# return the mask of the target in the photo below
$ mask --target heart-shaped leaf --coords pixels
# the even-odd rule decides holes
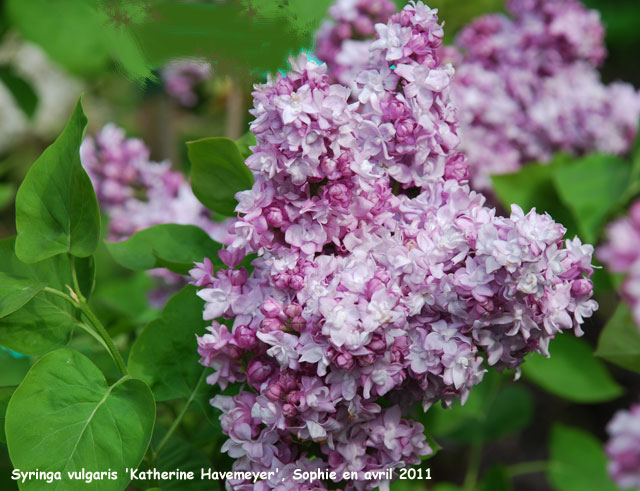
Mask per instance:
[[[0,272],[0,318],[4,317],[18,310],[45,288],[44,284],[33,280],[22,278],[17,278]]]
[[[625,304],[621,303],[610,320],[607,323],[600,336],[595,354],[597,356],[622,367],[640,373],[640,328],[636,325],[631,316],[631,313]]]
[[[137,232],[125,241],[119,242],[108,242],[107,246],[112,256],[120,265],[133,270],[145,270],[163,267],[180,274],[187,274],[195,261],[201,262],[206,256],[215,264],[220,264],[217,253],[221,246],[215,242],[201,229],[193,225],[159,224]]]
[[[215,212],[228,216],[233,216],[237,202],[235,198],[235,193],[252,188],[254,180],[252,173],[245,164],[242,156],[235,142],[227,138],[206,138],[188,143],[188,153],[191,164],[191,184],[195,195],[206,207]]]
[[[79,151],[87,121],[79,101],[70,120],[60,136],[41,155],[32,166],[17,192],[16,201],[16,226],[18,233],[16,244],[16,253],[20,260],[30,263],[37,262],[62,253],[68,253],[80,257],[90,256],[97,247],[100,233],[100,218],[98,204],[90,179],[81,165]]]
[[[546,358],[541,355],[535,354],[521,366],[524,377],[549,392],[559,397],[581,403],[593,403],[607,401],[616,398],[622,394],[622,388],[611,376],[603,363],[593,356],[592,350],[587,342],[568,334],[560,334],[549,344],[550,358]]]
[[[15,392],[8,406],[6,416],[6,434],[10,457],[15,468],[57,472],[62,472],[62,479],[50,485],[43,481],[29,480],[20,486],[23,490],[42,489],[86,490],[88,484],[81,479],[70,479],[68,472],[99,472],[109,469],[118,473],[118,480],[104,479],[93,483],[93,489],[120,491],[126,487],[129,478],[124,469],[137,467],[146,451],[151,437],[155,418],[155,406],[152,393],[144,382],[125,376],[109,387],[98,368],[88,359],[76,351],[63,349],[48,354],[35,364]]]
[[[200,364],[195,334],[203,333],[207,323],[202,317],[204,302],[197,296],[195,287],[187,286],[171,298],[163,310],[161,316],[147,325],[134,344],[131,351],[128,364],[131,375],[144,381],[149,385],[158,401],[162,401],[180,398],[193,399],[200,403],[205,410],[210,408],[208,401],[211,396],[211,388],[203,382],[203,374],[207,369]]]
[[[557,424],[552,429],[550,448],[550,461],[547,470],[547,477],[557,491],[618,491],[618,487],[612,482],[607,473],[606,466],[607,459],[603,451],[601,443],[589,434],[579,429]]]
[[[40,355],[67,344],[71,336],[73,328],[78,322],[77,313],[67,301],[46,291],[41,291],[20,309],[0,319],[0,345],[27,355]],[[70,258],[66,255],[58,255],[37,263],[27,264],[20,261],[15,254],[15,238],[0,240],[0,271],[13,277],[20,278],[63,291],[67,290],[66,285],[72,285]],[[76,262],[86,262],[90,258],[76,259]],[[86,283],[81,276],[80,283]]]

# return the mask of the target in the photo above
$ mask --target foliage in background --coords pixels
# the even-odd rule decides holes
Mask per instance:
[[[140,272],[161,265],[183,274],[204,250],[209,258],[217,247],[195,230],[166,227],[146,231],[124,243],[96,245],[100,219],[91,204],[80,218],[69,205],[81,191],[90,203],[94,202],[74,159],[67,159],[68,168],[50,162],[44,174],[24,186],[18,212],[30,217],[39,187],[58,181],[62,187],[55,221],[39,208],[40,231],[21,230],[24,252],[16,254],[15,238],[0,241],[0,267],[4,288],[0,305],[0,345],[34,356],[33,360],[0,351],[0,424],[8,407],[9,449],[15,466],[47,468],[52,455],[64,457],[69,468],[86,458],[101,459],[95,470],[118,469],[139,464],[168,470],[206,467],[227,468],[230,462],[220,451],[223,437],[207,400],[212,395],[196,353],[193,333],[202,331],[201,301],[187,289],[175,295],[161,313],[149,307],[145,294],[152,282],[145,274],[128,275],[117,263]],[[73,72],[96,79],[114,66],[132,80],[141,81],[170,58],[187,55],[214,57],[221,73],[264,72],[282,68],[286,55],[306,48],[330,1],[243,2],[245,15],[205,3],[79,1],[4,0],[6,17],[0,17],[0,35],[9,22],[26,37],[42,45],[54,59]],[[467,405],[449,410],[433,407],[425,422],[445,448],[471,450],[465,489],[512,489],[512,479],[526,473],[543,471],[557,490],[616,489],[605,474],[601,443],[583,430],[556,424],[549,435],[549,461],[497,466],[481,471],[478,448],[513,437],[531,426],[535,420],[537,389],[511,384],[511,378],[492,373],[472,393]],[[630,198],[640,192],[640,152],[630,162],[604,155],[573,159],[560,156],[550,165],[531,165],[516,175],[496,177],[495,186],[501,201],[545,211],[590,241],[601,237],[603,224],[624,209]],[[593,357],[588,342],[565,339],[553,341],[551,360],[534,357],[523,366],[523,377],[556,397],[583,404],[615,400],[623,390],[604,363]],[[595,354],[606,361],[640,373],[640,336],[626,309],[619,305],[602,333]],[[632,1],[617,3],[593,0],[588,4],[602,9],[610,41],[614,46],[637,45],[639,34],[636,27],[640,6]],[[50,436],[41,455],[31,452],[28,438],[21,442],[22,429],[44,414],[43,421],[25,436],[49,435],[47,428],[77,424],[92,430],[112,456],[95,455],[83,435],[71,432]],[[478,13],[500,10],[502,2],[437,0],[430,4],[441,8],[448,36]],[[0,78],[29,116],[38,102],[30,85],[7,67],[0,67]],[[0,208],[13,200],[16,187],[12,181],[0,183]],[[392,488],[397,491],[424,489],[423,482],[398,481]],[[217,183],[198,174],[197,186],[230,193]],[[43,235],[56,239],[43,249],[32,234]],[[64,452],[63,437],[76,444],[80,453]],[[234,205],[227,196],[223,205],[207,203],[222,213]],[[426,460],[421,467],[432,467],[434,484],[438,482],[437,464]],[[63,410],[66,406],[91,408],[91,414]],[[201,32],[193,33],[193,15],[202,20]],[[57,255],[28,265],[18,258],[33,260],[52,253]],[[158,246],[150,249],[140,237],[151,237]],[[72,189],[65,185],[70,175],[81,185]],[[175,483],[164,483],[161,489],[185,489]],[[46,387],[60,383],[62,379],[54,398]],[[461,489],[441,482],[435,489]],[[136,437],[123,442],[121,430]],[[239,151],[245,159],[249,150],[240,143]],[[19,384],[22,388],[10,405],[9,400]],[[122,423],[110,414],[127,413]],[[0,468],[2,479],[11,470],[7,466]],[[82,237],[81,247],[75,248],[75,237]],[[122,489],[125,483],[119,480],[112,489]],[[64,150],[78,153],[74,143]],[[74,131],[83,133],[77,118]],[[608,289],[616,281],[603,279]],[[236,158],[221,163],[235,165]]]

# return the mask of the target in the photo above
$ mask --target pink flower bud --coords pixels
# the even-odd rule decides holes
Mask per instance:
[[[346,352],[344,353],[339,353],[336,357],[334,361],[338,367],[346,370],[350,370],[354,367],[355,363],[353,358],[350,353]]]
[[[268,398],[274,401],[278,401],[279,400],[283,397],[284,393],[282,386],[276,383],[277,384],[271,384],[267,389],[267,390],[263,392]]]
[[[258,342],[255,333],[252,329],[245,325],[241,325],[236,327],[234,333],[234,339],[238,347],[244,350],[252,350],[257,346]]]
[[[256,387],[266,381],[273,371],[274,367],[272,363],[265,363],[264,360],[259,357],[256,357],[251,360],[248,365],[246,373],[247,379],[252,386]]]
[[[276,300],[270,297],[262,304],[260,311],[268,318],[275,318],[279,317],[282,312],[282,306]]]
[[[260,330],[264,332],[269,332],[282,330],[282,324],[279,319],[271,318],[266,318],[261,321],[260,326]]]
[[[302,307],[298,304],[290,304],[285,307],[284,311],[285,315],[289,318],[293,318],[301,315],[302,311]]]
[[[289,418],[293,418],[297,416],[298,412],[296,408],[293,404],[287,403],[285,403],[282,408],[283,413],[285,417]]]

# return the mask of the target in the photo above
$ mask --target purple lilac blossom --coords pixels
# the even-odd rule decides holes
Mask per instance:
[[[578,155],[598,151],[615,154],[626,154],[635,137],[640,109],[640,95],[631,85],[619,82],[606,85],[601,82],[597,68],[605,58],[604,31],[597,11],[587,9],[575,0],[509,0],[506,7],[512,17],[496,14],[479,17],[457,35],[454,49],[446,51],[456,64],[456,76],[452,85],[452,97],[459,109],[462,142],[461,150],[468,156],[473,188],[478,189],[491,189],[490,175],[516,171],[528,162],[548,162],[556,151]]]
[[[460,32],[454,46],[440,48],[442,57],[451,61],[456,66],[456,74],[451,84],[451,96],[458,108],[461,143],[460,149],[467,155],[472,187],[479,190],[491,190],[490,175],[514,172],[529,162],[547,162],[559,151],[577,155],[595,151],[616,154],[626,154],[635,137],[640,110],[640,93],[629,84],[618,82],[607,85],[602,83],[597,68],[605,58],[604,31],[598,12],[584,8],[577,0],[509,0],[506,5],[511,17],[501,14],[486,15],[478,18]],[[320,30],[317,36],[317,57],[328,63],[330,77],[353,89],[355,77],[367,59],[366,52],[372,41],[363,38],[363,34],[347,36],[349,29],[342,29],[343,2],[337,1],[330,12],[338,24]]]
[[[448,94],[454,68],[439,61],[443,30],[434,11],[419,2],[410,4],[384,24],[377,24],[367,66],[356,76],[353,95],[347,87],[330,83],[326,68],[299,56],[288,73],[255,88],[252,130],[258,141],[246,163],[256,176],[253,189],[237,193],[239,217],[232,229],[233,238],[219,256],[231,268],[214,271],[210,261],[196,265],[191,274],[205,303],[204,318],[213,322],[198,342],[202,365],[215,368],[207,380],[211,385],[246,384],[237,396],[216,396],[211,403],[222,411],[222,428],[229,438],[222,449],[235,459],[234,469],[260,471],[283,469],[301,460],[317,468],[337,471],[340,490],[389,489],[387,480],[362,480],[365,472],[414,465],[431,452],[420,424],[405,416],[414,403],[451,405],[457,398],[465,401],[471,388],[481,381],[487,366],[516,369],[530,351],[548,355],[548,341],[564,330],[582,334],[580,325],[598,307],[592,297],[592,246],[563,238],[565,229],[547,216],[513,206],[510,218],[498,217],[482,195],[470,189],[465,158],[458,150],[456,112]],[[300,489],[290,478],[284,483],[227,482],[228,489]],[[233,270],[248,253],[256,253],[251,275],[242,267]],[[343,471],[359,472],[360,480],[342,480]],[[329,483],[322,481],[308,489],[326,489]],[[215,319],[234,319],[231,329]]]
[[[623,489],[640,489],[640,404],[635,404],[628,410],[621,410],[617,412],[607,426],[607,431],[609,435],[609,439],[604,450],[609,458],[608,470],[613,480]]]
[[[369,48],[375,33],[375,23],[387,23],[390,16],[396,12],[396,5],[390,0],[338,0],[328,9],[332,20],[325,21],[316,34],[316,46],[315,55],[330,67],[330,81],[351,87],[357,73],[367,65],[369,57]]]
[[[628,216],[619,219],[608,225],[607,230],[608,242],[599,247],[597,251],[597,258],[605,264],[610,271],[617,273],[627,273],[622,285],[622,295],[630,306],[633,319],[640,330],[640,200],[636,200],[630,207]]]
[[[192,60],[175,60],[167,65],[162,71],[162,76],[166,92],[176,100],[183,106],[188,107],[194,107],[198,102],[198,96],[195,89],[201,83],[212,77],[212,71],[210,63],[202,61]]]

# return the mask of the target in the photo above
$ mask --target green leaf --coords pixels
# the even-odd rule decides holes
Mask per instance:
[[[480,442],[499,439],[507,435],[518,432],[530,423],[533,413],[533,402],[531,394],[525,387],[518,385],[510,385],[500,388],[500,376],[490,371],[485,377],[484,381],[473,389],[465,405],[461,406],[458,401],[450,410],[435,405],[427,412],[425,426],[431,429],[436,437],[445,438],[462,442]]]
[[[630,166],[621,158],[613,155],[599,154],[590,154],[574,162],[570,165],[560,166],[554,170],[553,179],[557,191],[565,206],[571,210],[576,219],[582,236],[586,242],[594,243],[598,237],[601,226],[611,211],[623,195],[629,184],[630,174]]]
[[[118,473],[119,479],[96,481],[93,489],[121,491],[129,480],[124,468],[136,468],[147,450],[155,419],[155,405],[151,392],[144,382],[125,376],[109,387],[101,373],[90,360],[75,351],[63,349],[48,354],[35,364],[13,395],[6,412],[6,433],[9,451],[14,467],[22,469],[38,469],[42,471],[60,471],[63,477],[57,486],[66,490],[87,489],[85,481],[68,479],[67,472],[79,471],[97,472],[109,469]],[[20,489],[50,489],[41,481],[31,480],[22,485]]]
[[[4,273],[0,273],[0,318],[4,317],[18,310],[45,288],[45,284],[28,279],[12,277]]]
[[[96,303],[115,312],[121,316],[126,316],[134,320],[143,319],[148,319],[145,323],[151,321],[148,317],[152,314],[147,295],[154,283],[152,278],[144,272],[135,272],[131,276],[124,278],[116,278],[102,282],[98,287],[95,293],[94,299]]]
[[[208,392],[210,388],[205,384],[199,387],[205,368],[199,364],[199,357],[197,350],[196,334],[203,333],[208,322],[202,319],[204,303],[196,294],[195,286],[187,286],[171,298],[163,310],[160,318],[149,323],[136,340],[131,350],[128,364],[131,375],[144,381],[149,385],[158,401],[164,401],[179,398],[189,398],[196,389]]]
[[[216,265],[220,264],[217,253],[221,246],[215,242],[201,229],[193,225],[159,224],[137,232],[125,241],[106,243],[109,251],[116,262],[125,267],[134,270],[145,270],[163,267],[180,274],[187,274],[195,261],[201,262],[206,256]]]
[[[245,164],[242,156],[234,141],[227,138],[206,138],[188,143],[188,153],[191,164],[191,184],[195,195],[206,207],[215,212],[229,216],[233,216],[237,202],[235,198],[235,193],[251,188],[254,182],[252,173]]]
[[[212,467],[212,463],[203,451],[195,446],[173,435],[169,440],[165,447],[160,452],[156,466],[159,472],[169,472],[178,469],[185,472],[193,472],[194,476],[194,480],[189,483],[188,487],[189,491],[208,491],[212,489],[212,484],[210,480],[200,480],[201,469],[206,469]],[[162,487],[162,491],[183,491],[185,488],[185,481],[175,480],[165,480],[161,482]]]
[[[515,173],[497,175],[491,176],[494,192],[506,209],[510,209],[511,204],[518,204],[526,214],[530,209],[535,207],[538,213],[548,212],[556,222],[561,223],[567,228],[567,237],[573,237],[578,231],[577,225],[571,212],[563,203],[554,187],[553,175],[558,169],[572,164],[571,157],[558,153],[549,164],[528,164]]]
[[[93,256],[82,258],[74,258],[74,262],[80,290],[83,296],[87,299],[89,299],[95,287],[95,260]]]
[[[256,145],[256,140],[255,135],[251,132],[247,132],[242,136],[238,139],[235,142],[242,157],[245,161],[251,154],[252,156],[252,152],[249,147]]]
[[[628,308],[624,303],[620,303],[614,314],[607,323],[600,336],[595,355],[619,366],[640,373],[640,328],[635,323]]]
[[[0,319],[0,345],[24,354],[37,356],[67,344],[71,336],[74,326],[78,324],[77,314],[69,303],[60,297],[47,292],[41,292],[19,310]],[[66,291],[66,285],[72,285],[70,261],[68,255],[59,255],[37,263],[27,264],[20,261],[15,254],[15,238],[0,240],[0,271],[15,277],[28,279],[45,284],[55,289]]]
[[[592,436],[582,430],[557,424],[552,428],[550,447],[550,461],[547,471],[547,477],[557,491],[617,491],[618,489],[609,478],[606,468],[607,459],[603,451],[601,443]]]
[[[110,58],[122,66],[130,77],[138,79],[150,76],[150,69],[146,64],[143,54],[128,25],[139,18],[144,4],[135,2],[107,2],[96,0],[57,0],[53,3],[46,0],[6,0],[6,11],[14,26],[21,32],[24,37],[40,45],[50,57],[70,71],[82,75],[94,74],[107,69]]]
[[[485,472],[482,480],[479,486],[479,491],[511,491],[513,488],[506,467],[501,465],[497,465],[492,467]]]
[[[15,386],[19,385],[30,368],[30,362],[28,358],[23,356],[17,356],[4,349],[0,349],[0,386]]]
[[[593,356],[591,348],[587,342],[570,334],[561,334],[551,341],[549,349],[550,353],[550,359],[536,353],[522,365],[522,369],[524,377],[554,395],[577,403],[594,403],[607,401],[619,397],[622,393],[622,388],[611,376],[602,362]]]
[[[38,97],[32,86],[19,75],[15,71],[10,65],[0,66],[0,80],[11,93],[16,103],[28,118],[32,118],[36,111],[38,103]]]
[[[0,442],[6,442],[5,429],[4,431],[5,421],[5,416],[8,404],[16,388],[15,386],[2,386],[0,389]]]
[[[87,121],[79,101],[69,122],[61,135],[41,155],[32,166],[17,192],[16,203],[16,226],[18,233],[16,244],[16,253],[23,262],[37,262],[62,253],[70,253],[75,256],[84,257],[91,255],[97,246],[100,233],[100,218],[97,199],[89,178],[81,165],[79,151]]]

